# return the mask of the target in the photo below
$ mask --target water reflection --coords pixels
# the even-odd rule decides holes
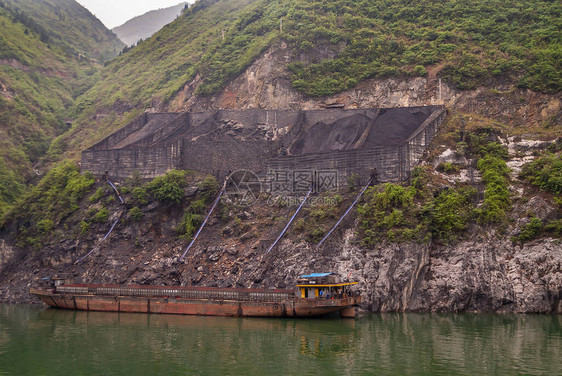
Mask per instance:
[[[328,319],[299,320],[285,319],[251,319],[64,311],[24,306],[0,305],[0,374],[54,374],[59,375],[92,374],[201,374],[242,375],[265,374],[345,374],[354,375],[379,373],[390,374],[562,374],[560,351],[562,345],[561,316],[387,314],[369,316],[356,320]]]

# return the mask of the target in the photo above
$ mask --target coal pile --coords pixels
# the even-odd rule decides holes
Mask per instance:
[[[359,113],[338,120],[330,124],[319,122],[309,127],[303,131],[291,146],[289,152],[292,155],[314,154],[342,150],[348,150],[358,148],[391,145],[398,145],[404,143],[410,136],[429,116],[423,112],[411,112],[407,109],[398,108],[398,109],[383,110],[379,117],[372,117]]]
[[[411,112],[405,109],[391,109],[387,110],[377,118],[363,146],[368,148],[372,147],[390,145],[398,145],[404,143],[421,124],[430,116],[422,112]]]

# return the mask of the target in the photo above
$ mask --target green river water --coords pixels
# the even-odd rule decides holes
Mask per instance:
[[[308,375],[550,375],[562,375],[562,316],[551,315],[401,314],[372,314],[356,319],[286,319],[230,318],[85,312],[65,311],[25,305],[0,305],[0,375]]]

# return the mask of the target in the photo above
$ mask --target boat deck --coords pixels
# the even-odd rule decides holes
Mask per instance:
[[[56,287],[56,292],[61,294],[84,295],[115,296],[143,297],[148,298],[169,297],[191,299],[220,299],[242,301],[278,302],[295,298],[296,291],[292,290],[272,289],[219,288],[209,287],[158,286],[131,286],[109,285],[97,285],[77,284],[75,285],[65,285]]]

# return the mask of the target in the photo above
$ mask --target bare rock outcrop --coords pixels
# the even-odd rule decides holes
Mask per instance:
[[[554,126],[562,124],[562,93],[552,94],[545,94],[517,88],[512,85],[498,85],[487,87],[480,87],[474,90],[459,90],[436,77],[441,67],[431,68],[427,77],[370,79],[364,80],[352,88],[328,97],[315,98],[307,97],[292,87],[287,64],[296,61],[313,61],[333,55],[335,51],[326,51],[320,47],[305,56],[295,52],[283,41],[273,45],[244,72],[217,94],[208,96],[198,96],[194,94],[201,81],[200,76],[188,83],[177,94],[168,105],[162,104],[161,111],[203,111],[219,109],[266,109],[270,110],[295,109],[310,110],[319,109],[331,103],[339,103],[350,109],[361,108],[384,108],[431,105],[445,105],[459,111],[476,114],[500,121],[511,126],[522,126],[550,124]]]
[[[331,271],[359,282],[359,290],[364,297],[363,310],[377,312],[466,312],[562,313],[562,245],[559,239],[543,239],[522,245],[492,234],[447,246],[411,243],[391,243],[370,248],[359,245],[352,229],[347,230],[341,239],[335,239],[321,248],[302,242],[295,243],[289,239],[283,241],[267,255],[263,247],[237,244],[232,237],[196,245],[183,263],[178,260],[183,245],[164,236],[154,236],[154,225],[135,228],[118,228],[115,237],[82,263],[75,265],[76,252],[85,253],[88,244],[55,244],[45,248],[41,256],[31,253],[9,257],[6,246],[1,247],[5,258],[0,280],[0,302],[34,302],[28,291],[29,287],[40,283],[41,277],[52,275],[70,276],[78,282],[99,283],[189,285],[235,287],[258,287],[291,288],[300,274],[310,272]],[[154,240],[135,244],[131,241],[142,233]],[[155,213],[154,221],[160,220]]]
[[[279,281],[289,285],[299,272],[310,270],[319,271],[336,271],[343,275],[359,281],[364,299],[364,309],[377,312],[466,312],[562,313],[562,259],[561,244],[559,240],[547,239],[524,245],[514,245],[510,241],[491,238],[484,241],[467,241],[451,246],[435,246],[415,244],[394,244],[368,249],[352,244],[350,233],[341,248],[333,245],[333,250],[317,257],[310,256],[316,252],[305,245],[285,243],[277,252],[295,252],[288,264],[279,259],[272,261],[266,274],[268,279]]]

